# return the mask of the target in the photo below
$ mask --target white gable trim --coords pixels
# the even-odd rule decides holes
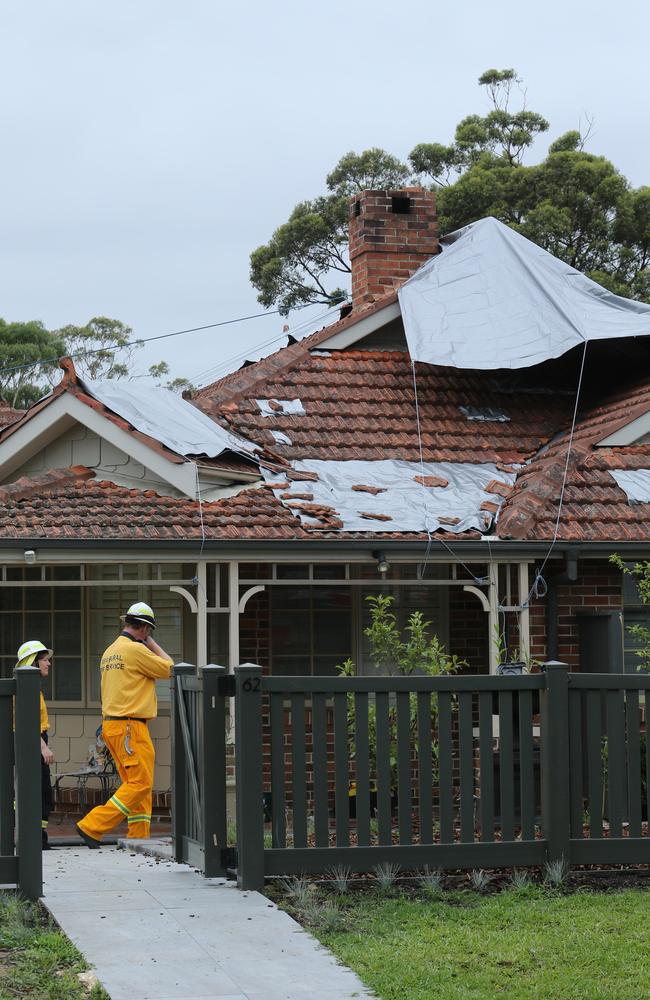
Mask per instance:
[[[633,444],[650,433],[650,410],[632,421],[605,438],[597,442],[597,446],[624,446]]]
[[[319,343],[315,349],[320,351],[325,349],[332,350],[338,350],[346,348],[370,335],[393,320],[400,318],[401,314],[399,303],[396,302],[360,320],[345,330]]]
[[[68,393],[64,393],[55,399],[0,444],[0,482],[4,482],[8,476],[26,462],[29,458],[52,442],[76,423],[81,424],[128,455],[189,498],[196,500],[197,468],[194,462],[186,461],[179,463],[172,462],[95,410]]]

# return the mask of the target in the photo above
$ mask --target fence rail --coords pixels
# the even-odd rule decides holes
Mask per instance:
[[[38,669],[29,667],[15,671],[13,678],[0,680],[0,883],[16,886],[23,895],[31,899],[38,899],[42,893],[41,783],[39,707],[40,675]]]
[[[267,875],[323,871],[340,864],[360,872],[386,861],[409,867],[524,867],[562,858],[569,863],[650,862],[648,780],[650,757],[644,731],[649,675],[571,674],[565,664],[548,663],[543,674],[514,677],[477,676],[328,678],[264,676],[258,665],[236,667],[234,691],[222,668],[206,668],[192,683],[176,680],[177,692],[195,690],[203,702],[192,710],[186,703],[188,738],[196,760],[197,792],[191,781],[180,794],[198,849],[208,858],[210,813],[220,809],[217,835],[212,821],[214,869],[225,870],[225,703],[235,694],[238,883],[243,888],[260,887]],[[206,751],[206,731],[219,717],[220,730]],[[265,828],[262,798],[270,810],[270,828]],[[205,701],[222,707],[210,716]],[[174,733],[183,730],[182,719],[175,719]]]

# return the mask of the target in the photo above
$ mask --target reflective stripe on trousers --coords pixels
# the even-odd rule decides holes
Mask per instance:
[[[115,761],[122,783],[106,804],[96,807],[79,822],[80,828],[92,838],[100,841],[104,834],[128,818],[128,837],[132,839],[149,837],[150,830],[155,753],[146,723],[129,720],[105,720],[102,727],[102,735]]]

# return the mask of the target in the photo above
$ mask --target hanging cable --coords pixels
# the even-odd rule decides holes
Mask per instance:
[[[558,508],[553,537],[551,544],[540,568],[538,575],[542,575],[545,566],[555,546],[557,539],[563,506],[564,496],[568,475],[568,471],[571,454],[572,445],[577,418],[587,350],[587,342],[585,339],[583,350],[572,420],[563,475],[563,479],[560,494]]]
[[[419,404],[415,366],[415,362],[411,359],[414,393],[417,431],[418,437],[420,472],[422,490],[427,491],[424,482],[425,475]],[[427,493],[423,491],[423,507],[425,528],[428,538],[428,543],[421,571],[421,577],[424,577],[433,539],[428,522],[428,510],[426,504]],[[447,543],[443,538],[439,537],[438,539],[454,558],[466,571],[476,584],[481,585],[485,582],[484,578],[477,577]]]
[[[521,610],[529,607],[532,599],[544,599],[548,591],[548,585],[543,574],[544,569],[556,545],[562,513],[572,447],[580,401],[587,349],[587,343],[585,339],[583,349],[571,425],[570,429],[557,512],[552,540],[540,567],[535,569],[535,575],[525,602],[516,610]]]
[[[317,324],[331,313],[331,307],[325,311],[293,327],[270,339],[245,350],[219,364],[203,370],[190,378],[190,382],[214,381],[220,372],[229,373],[230,365],[240,360],[247,360],[249,355],[284,340],[290,336],[294,336],[311,324]]]
[[[418,437],[420,470],[420,474],[423,502],[423,516],[425,529],[428,537],[428,543],[426,548],[424,561],[418,571],[422,579],[424,578],[432,543],[432,534],[429,527],[428,520],[427,498],[425,491],[424,479],[425,475],[423,457],[423,446],[422,442],[417,385],[415,366],[415,361],[411,362],[412,370],[416,418],[416,422]]]
[[[195,465],[197,498],[199,506],[200,523],[201,531],[201,546],[199,554],[199,558],[202,555],[205,543],[205,535],[203,515],[203,503],[201,494],[198,464],[194,463]]]

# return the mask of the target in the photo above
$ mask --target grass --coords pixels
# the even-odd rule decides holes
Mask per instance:
[[[447,893],[440,898],[387,897],[378,893],[354,893],[347,897],[339,921],[329,928],[314,922],[309,929],[346,964],[352,967],[382,1000],[491,1000],[502,996],[512,1000],[635,1000],[648,995],[647,958],[650,947],[650,890],[638,889],[616,892],[578,891],[566,894],[533,884],[483,896],[471,891]]]
[[[40,906],[23,900],[14,893],[0,891],[0,1000],[82,1000],[109,1000],[106,992],[97,984],[90,991],[77,977],[89,967],[82,956]]]

